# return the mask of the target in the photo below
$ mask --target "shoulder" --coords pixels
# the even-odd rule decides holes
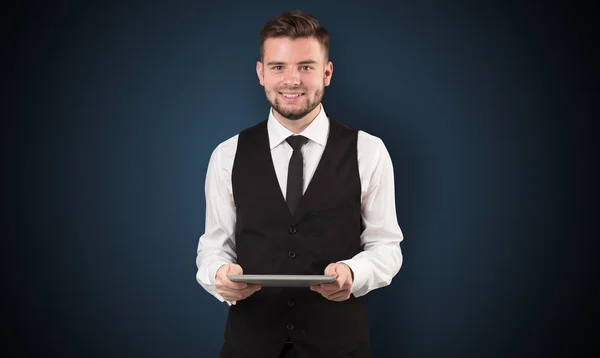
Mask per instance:
[[[385,147],[382,139],[378,137],[363,130],[358,130],[357,142],[357,146],[360,148],[371,151],[376,150],[380,150]]]
[[[392,161],[389,153],[382,139],[376,136],[362,130],[358,131],[357,148],[357,152],[359,167],[365,171],[370,173],[382,168],[392,167]]]
[[[345,123],[341,122],[329,117],[332,125],[339,127],[348,134],[356,135],[358,155],[359,159],[368,160],[377,160],[382,154],[385,155],[387,150],[382,139],[361,129],[353,127]]]
[[[361,129],[353,127],[343,122],[338,121],[330,117],[329,117],[331,122],[334,126],[336,125],[343,130],[349,133],[357,134],[357,145],[359,149],[372,150],[381,149],[379,148],[384,147],[383,142],[380,138],[365,131]]]
[[[267,127],[268,119],[257,123],[249,127],[243,129],[239,132],[239,136],[243,137],[247,136],[251,136],[260,133],[266,132]]]
[[[212,152],[209,161],[209,167],[210,167],[216,170],[229,172],[236,154],[239,134],[237,134],[223,141],[216,146]]]
[[[213,156],[225,156],[234,155],[236,150],[239,136],[239,134],[235,134],[235,135],[218,144],[213,151]]]
[[[265,126],[266,121],[263,121],[249,127],[243,129],[236,134],[223,141],[216,146],[213,151],[211,155],[211,160],[216,160],[220,162],[226,162],[233,161],[240,141],[243,141],[250,136],[250,137],[255,133],[260,132]]]
[[[359,161],[365,162],[369,162],[373,164],[380,163],[382,159],[388,160],[389,154],[387,149],[382,139],[374,135],[359,129],[357,141],[357,149]]]

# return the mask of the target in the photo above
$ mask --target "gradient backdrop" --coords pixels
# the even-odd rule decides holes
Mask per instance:
[[[591,199],[594,183],[590,166],[596,164],[592,148],[598,101],[591,17],[566,5],[511,5],[503,1],[421,2],[368,1],[360,4],[306,1],[292,5],[264,1],[211,3],[170,1],[148,2],[57,1],[55,5],[28,3],[4,10],[2,66],[6,117],[2,121],[3,196],[3,267],[2,320],[4,347],[17,349],[20,357],[218,357],[227,309],[196,283],[195,248],[204,228],[204,181],[208,160],[215,145],[268,116],[268,106],[255,74],[259,30],[266,20],[285,10],[299,8],[317,16],[330,32],[334,75],[323,102],[328,112],[340,120],[384,139],[394,163],[398,220],[405,235],[403,268],[390,286],[368,295],[375,357],[597,357],[598,349],[598,281],[592,270],[597,229],[586,225],[598,216]]]

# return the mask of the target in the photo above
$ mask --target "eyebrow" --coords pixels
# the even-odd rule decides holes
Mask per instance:
[[[269,66],[278,66],[285,65],[286,63],[278,61],[271,61],[266,64]],[[314,60],[305,60],[303,61],[298,62],[298,65],[302,65],[315,64],[318,62]]]

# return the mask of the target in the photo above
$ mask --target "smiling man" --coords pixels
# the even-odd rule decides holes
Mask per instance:
[[[333,71],[333,63],[327,59],[328,55],[322,43],[325,39],[320,41],[316,38],[271,37],[264,40],[261,53],[262,61],[258,61],[256,70],[261,84],[265,89],[266,96],[272,106],[274,115],[277,120],[283,122],[285,127],[291,126],[298,130],[304,129],[318,114],[324,93],[324,87],[329,85]]]
[[[221,358],[250,357],[270,358],[285,357],[326,358],[339,357],[372,357],[365,297],[367,293],[390,284],[402,265],[400,242],[404,239],[396,218],[393,166],[385,145],[379,138],[336,121],[326,113],[322,104],[325,88],[330,84],[334,67],[329,58],[329,33],[314,17],[300,11],[285,12],[267,22],[260,33],[261,60],[256,63],[257,76],[271,106],[268,118],[219,144],[211,155],[206,180],[206,232],[200,237],[197,252],[197,280],[208,292],[229,305],[224,344],[221,351]],[[328,275],[336,277],[334,282],[303,288],[264,287],[231,281],[228,274],[251,274]]]

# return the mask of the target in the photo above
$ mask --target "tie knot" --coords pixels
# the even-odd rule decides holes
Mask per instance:
[[[307,143],[308,139],[308,138],[305,137],[300,135],[295,135],[297,136],[289,136],[286,140],[294,150],[295,151],[301,148],[302,146],[303,145]]]

